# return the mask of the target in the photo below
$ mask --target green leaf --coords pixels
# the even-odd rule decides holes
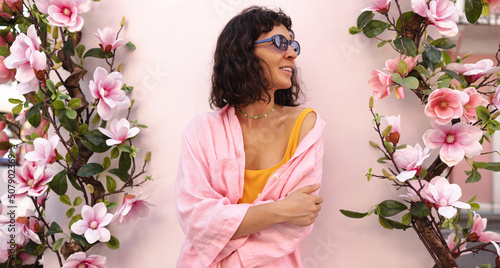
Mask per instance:
[[[406,37],[400,37],[394,40],[394,45],[399,52],[409,56],[414,57],[417,55],[417,47],[414,41]]]
[[[110,173],[115,175],[121,180],[126,183],[130,176],[127,172],[122,171],[121,169],[116,168],[114,169],[109,170]]]
[[[19,114],[23,108],[23,104],[18,104],[18,105],[12,108],[12,113],[15,114]]]
[[[402,223],[388,219],[380,215],[379,216],[379,222],[384,228],[391,229],[402,229],[404,230],[410,228],[410,226],[402,224]]]
[[[442,69],[441,72],[443,72],[447,74],[458,81],[459,82],[463,85],[466,85],[467,83],[462,76],[459,75],[453,71],[446,69]]]
[[[479,182],[481,179],[481,174],[476,170],[478,169],[473,169],[470,171],[465,171],[466,174],[469,175],[466,181],[466,183],[472,183]]]
[[[60,100],[55,100],[53,103],[53,107],[58,110],[63,109],[65,109],[66,108],[64,102]]]
[[[107,243],[106,241],[106,245],[112,250],[115,250],[119,248],[120,244],[119,240],[115,237],[113,236],[112,235],[110,239]]]
[[[396,29],[399,31],[401,31],[402,26],[402,22],[401,19],[402,17],[405,24],[406,26],[408,21],[409,22],[412,17],[414,16],[414,12],[412,11],[408,11],[410,12],[406,12],[400,17],[398,17],[398,19],[396,23]]]
[[[94,129],[85,133],[84,138],[81,139],[81,141],[84,145],[85,147],[94,152],[100,153],[105,152],[111,148],[111,147],[106,144],[106,140],[110,138],[101,133],[98,129]]]
[[[102,59],[106,58],[106,54],[105,53],[102,49],[103,48],[93,48],[89,50],[88,50],[83,57],[83,58],[90,57],[100,58]]]
[[[52,246],[52,250],[54,251],[58,251],[61,247],[63,243],[64,238],[60,238],[54,242]]]
[[[479,162],[473,161],[473,168],[479,169],[483,169],[487,167],[488,167],[488,163],[484,162]]]
[[[73,206],[77,206],[81,204],[83,200],[82,198],[78,196],[78,198],[77,196],[73,202]]]
[[[23,103],[23,101],[18,99],[10,98],[7,100],[12,104],[18,104]]]
[[[36,103],[38,104],[33,105],[28,111],[26,115],[26,118],[29,120],[33,117],[37,115],[41,119],[40,115],[40,111],[41,103]],[[35,125],[30,122],[30,124],[32,124],[32,126],[37,127],[39,126],[40,122],[37,122],[39,123]]]
[[[349,33],[353,35],[362,32],[362,30],[355,26],[353,26],[349,28]]]
[[[131,42],[129,42],[125,45],[128,47],[132,50],[136,50],[136,46]]]
[[[109,157],[105,157],[103,160],[103,167],[105,170],[110,167],[111,162]]]
[[[119,155],[120,151],[118,147],[116,147],[112,149],[110,153],[110,158],[113,159],[117,158]]]
[[[132,153],[133,151],[131,146],[126,144],[122,144],[118,145],[118,148],[123,152]]]
[[[442,59],[445,65],[449,65],[447,64],[451,63],[451,58],[449,54],[445,51],[442,51]]]
[[[363,29],[363,33],[369,38],[373,38],[379,35],[387,29],[387,23],[377,20],[371,20]]]
[[[11,54],[10,53],[9,49],[7,45],[0,47],[0,56],[7,57]]]
[[[482,4],[482,0],[465,0],[465,5],[464,9],[466,16],[468,22],[472,24],[476,22],[479,18],[481,16],[483,7]]]
[[[394,82],[399,84],[403,84],[403,80],[400,74],[396,72],[392,74],[391,77]]]
[[[77,175],[80,177],[90,177],[98,174],[104,171],[104,170],[103,166],[97,163],[88,163],[84,165],[78,170]]]
[[[66,115],[69,119],[76,119],[77,115],[77,112],[75,110],[67,109],[66,111],[65,109]]]
[[[484,122],[486,122],[490,120],[491,119],[491,115],[488,109],[485,107],[481,105],[476,107],[476,112],[478,119]]]
[[[56,93],[56,88],[52,80],[48,79],[47,78],[46,83],[47,89],[54,94]]]
[[[73,215],[75,211],[75,209],[76,208],[72,207],[71,208],[67,210],[66,215],[67,218],[71,218]]]
[[[61,124],[64,128],[70,132],[74,132],[75,131],[77,127],[77,123],[76,120],[68,118],[66,112],[61,112],[57,114],[57,116]]]
[[[430,76],[430,74],[427,70],[426,68],[425,68],[421,65],[417,65],[412,69],[418,71],[419,73],[424,75],[426,76]]]
[[[374,16],[373,12],[371,11],[364,11],[358,16],[357,21],[357,28],[361,29],[366,26],[369,21],[371,21]]]
[[[73,56],[75,55],[75,49],[73,39],[69,38],[68,38],[66,42],[64,42],[63,50],[66,55]]]
[[[68,107],[72,108],[76,108],[80,106],[81,104],[81,100],[77,98],[72,98],[68,103]]]
[[[83,45],[79,45],[76,50],[77,52],[78,57],[81,58],[82,58],[83,54],[85,50],[85,45],[81,44]]]
[[[410,225],[412,220],[412,214],[410,213],[405,213],[407,214],[403,215],[402,220],[402,224],[406,225]]]
[[[403,85],[404,85],[411,89],[417,89],[419,86],[419,82],[417,78],[410,76],[409,76],[404,79],[403,80]]]
[[[500,171],[500,162],[489,162],[487,167],[484,168],[487,170],[488,170],[496,172]]]
[[[119,163],[119,169],[123,172],[128,172],[131,166],[131,158],[129,153],[123,152],[122,152],[120,156]]]
[[[110,194],[114,193],[115,190],[117,185],[115,180],[110,176],[106,176],[106,185],[107,189]]]
[[[71,233],[71,237],[81,246],[85,248],[86,246],[87,248],[91,247],[91,244],[88,243],[84,236],[75,234],[76,233]]]
[[[429,215],[430,213],[430,211],[428,207],[422,202],[418,202],[414,204],[413,204],[410,209],[410,213],[418,217],[425,217]]]
[[[450,39],[446,38],[440,38],[431,42],[430,45],[431,45],[437,48],[444,49],[450,49],[456,46]]]
[[[61,202],[70,206],[72,205],[71,202],[70,198],[67,195],[63,194],[65,195],[61,195],[59,198],[59,199]]]
[[[79,185],[76,180],[76,176],[73,174],[68,174],[68,179],[72,185],[76,190],[80,191],[82,190],[80,186]]]
[[[400,60],[398,63],[398,71],[403,74],[406,74],[408,71],[408,65],[404,60]]]
[[[61,227],[55,222],[52,222],[46,234],[44,235],[46,236],[50,236],[57,233],[63,233],[63,231]]]
[[[384,217],[390,217],[395,215],[403,211],[408,209],[407,206],[400,202],[393,200],[385,200],[378,205],[379,212],[379,216],[380,215]]]
[[[95,118],[93,118],[91,123],[93,124],[97,124],[101,119],[98,113],[96,113],[94,117]]]
[[[68,187],[67,183],[65,170],[62,170],[62,171],[56,174],[50,182],[49,185],[52,190],[58,195],[64,195],[66,192]]]
[[[362,218],[368,215],[368,213],[362,213],[346,210],[341,209],[340,212],[345,216],[352,218]]]
[[[491,268],[491,264],[484,264],[479,267],[475,267],[478,268]]]

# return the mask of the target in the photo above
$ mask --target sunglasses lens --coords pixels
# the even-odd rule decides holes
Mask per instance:
[[[300,53],[300,46],[298,42],[294,40],[292,40],[291,42],[290,40],[290,45],[292,48],[297,54],[298,56]]]
[[[287,51],[286,50],[288,46],[288,41],[284,36],[280,35],[276,35],[273,39],[275,46],[279,49],[283,51]]]

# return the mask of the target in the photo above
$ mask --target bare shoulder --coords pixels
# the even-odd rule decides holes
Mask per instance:
[[[307,114],[302,124],[301,129],[299,135],[299,143],[314,127],[317,120],[317,115],[315,112],[311,112]]]

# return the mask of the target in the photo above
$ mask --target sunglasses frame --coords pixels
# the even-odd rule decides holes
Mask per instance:
[[[282,51],[286,51],[290,45],[297,55],[297,56],[300,55],[300,44],[295,40],[289,40],[284,36],[280,34],[277,34],[271,37],[253,42],[254,45],[257,44],[268,42],[273,42],[273,45]],[[277,42],[280,42],[284,39],[287,42],[283,42],[287,45],[282,49],[280,48]],[[294,49],[292,45],[292,44],[296,44],[297,50]],[[281,39],[283,39],[282,40],[278,40]]]

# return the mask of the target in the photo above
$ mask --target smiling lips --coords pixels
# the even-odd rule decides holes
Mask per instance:
[[[280,69],[291,74],[292,74],[292,72],[293,68],[291,67],[281,67]]]

